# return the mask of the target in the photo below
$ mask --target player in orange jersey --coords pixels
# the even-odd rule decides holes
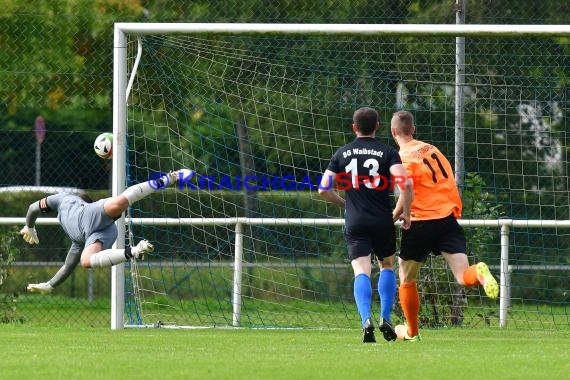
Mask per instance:
[[[472,287],[481,284],[489,298],[494,299],[498,297],[499,289],[496,281],[491,274],[486,264],[482,262],[469,266],[466,250],[466,239],[462,228],[456,220],[461,217],[462,203],[457,187],[451,165],[444,155],[434,145],[414,139],[415,127],[412,113],[405,111],[394,112],[391,122],[391,134],[400,148],[399,152],[408,176],[413,180],[414,196],[411,207],[411,227],[407,230],[403,230],[399,260],[399,295],[407,326],[401,325],[395,327],[399,339],[411,341],[421,341],[418,321],[420,302],[416,282],[418,272],[430,253],[441,254],[448,264],[459,284],[468,287]],[[395,222],[401,218],[402,206],[398,201],[393,214]]]

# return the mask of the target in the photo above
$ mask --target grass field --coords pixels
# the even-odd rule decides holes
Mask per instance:
[[[484,329],[446,329],[421,331],[424,339],[421,343],[387,342],[379,339],[378,344],[361,344],[359,330],[270,330],[209,328],[205,329],[130,329],[114,331],[105,328],[33,327],[9,324],[0,326],[0,379],[285,379],[462,379],[477,378],[510,379],[568,379],[570,372],[570,333],[560,332]]]

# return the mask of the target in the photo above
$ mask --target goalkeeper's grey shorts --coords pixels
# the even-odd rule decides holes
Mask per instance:
[[[115,220],[107,215],[104,211],[104,204],[107,199],[102,199],[97,202],[86,204],[81,220],[83,230],[85,234],[85,247],[96,242],[99,241],[103,244],[103,249],[107,249],[111,248],[117,237],[118,233]]]

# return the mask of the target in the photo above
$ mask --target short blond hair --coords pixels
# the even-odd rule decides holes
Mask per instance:
[[[397,111],[393,114],[392,121],[392,127],[396,129],[399,135],[404,135],[409,136],[413,135],[415,128],[413,115],[409,111],[401,110]]]

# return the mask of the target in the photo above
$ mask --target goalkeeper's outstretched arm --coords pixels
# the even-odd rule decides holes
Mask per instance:
[[[35,222],[40,213],[42,209],[40,204],[42,201],[46,202],[46,198],[44,198],[38,202],[34,202],[28,206],[28,211],[26,217],[26,225],[21,229],[20,233],[25,241],[30,244],[39,244],[39,239],[37,233],[35,229]]]
[[[42,283],[32,283],[28,284],[27,289],[29,292],[44,294],[51,293],[52,290],[67,279],[71,274],[79,262],[80,261],[81,253],[83,248],[82,245],[76,243],[72,243],[67,255],[63,266],[58,271],[49,281]]]
[[[35,222],[37,218],[40,214],[41,212],[40,205],[38,201],[36,201],[29,205],[26,217],[26,225],[30,228],[34,228],[35,226]]]
[[[72,243],[67,255],[65,261],[63,265],[58,271],[48,282],[54,288],[65,281],[69,277],[80,261],[81,253],[83,249],[81,245],[76,243]]]

